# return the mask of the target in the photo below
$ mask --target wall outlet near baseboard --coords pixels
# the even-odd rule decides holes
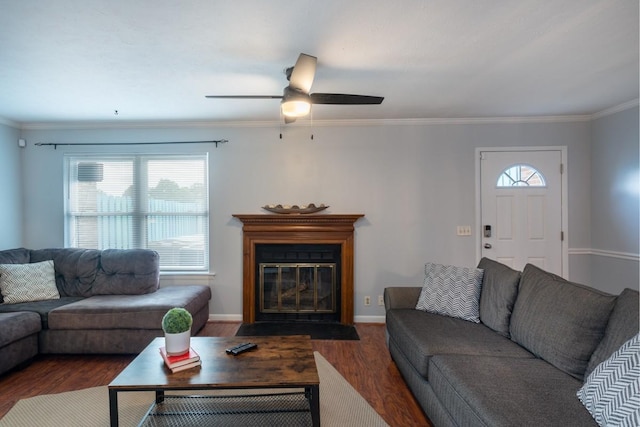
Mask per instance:
[[[369,296],[365,296],[364,299],[364,305],[366,306],[370,306],[371,304],[371,297]]]
[[[378,304],[379,306],[383,306],[384,304],[384,299],[383,295],[378,295]]]

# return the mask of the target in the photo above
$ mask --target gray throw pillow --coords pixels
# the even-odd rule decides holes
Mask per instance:
[[[424,284],[417,304],[416,309],[479,323],[479,300],[483,274],[482,269],[461,267],[431,263],[426,263]]]
[[[521,273],[499,262],[486,258],[482,258],[477,266],[484,271],[480,301],[480,321],[487,326],[501,335],[506,337],[510,337],[509,330],[509,325],[511,316],[518,290]]]
[[[510,328],[511,339],[527,349],[534,354],[574,377],[582,380],[590,357],[603,336],[611,312],[615,303],[615,297],[591,288],[571,282],[527,263],[523,271],[518,293],[511,319]]]

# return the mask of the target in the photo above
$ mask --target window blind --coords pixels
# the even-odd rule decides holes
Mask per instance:
[[[204,155],[66,155],[65,246],[102,249],[113,248],[123,249],[143,248],[156,250],[160,255],[160,268],[165,271],[199,271],[208,270],[209,249],[208,156]]]

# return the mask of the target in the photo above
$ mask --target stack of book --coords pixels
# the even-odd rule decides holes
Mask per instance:
[[[199,354],[192,348],[189,349],[189,351],[181,355],[168,355],[165,347],[160,347],[159,351],[166,365],[171,371],[173,373],[181,371],[200,366],[201,362]]]

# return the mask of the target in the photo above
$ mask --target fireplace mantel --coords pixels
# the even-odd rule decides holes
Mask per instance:
[[[236,214],[232,215],[243,223],[243,323],[254,323],[256,318],[255,307],[256,294],[255,289],[255,253],[256,245],[263,244],[286,244],[290,243],[331,244],[341,244],[341,294],[340,323],[345,324],[353,324],[354,314],[354,223],[365,214]]]

